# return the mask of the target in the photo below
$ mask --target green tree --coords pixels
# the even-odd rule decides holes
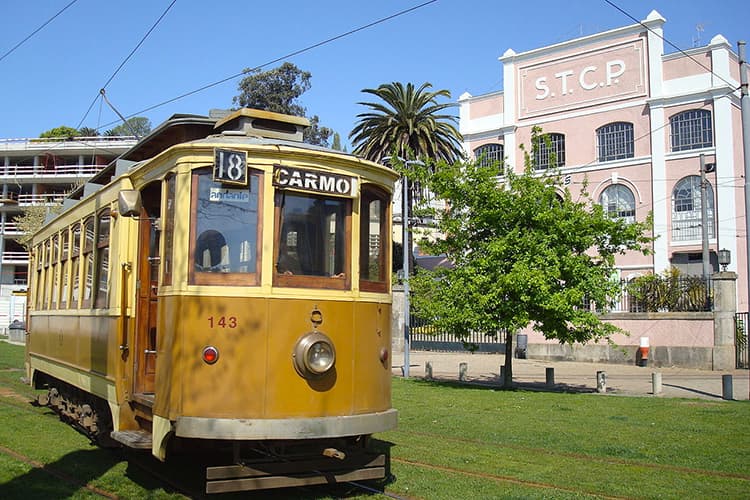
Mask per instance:
[[[265,72],[258,70],[247,71],[249,75],[241,80],[238,86],[239,94],[233,98],[233,103],[240,107],[245,107],[298,116],[306,117],[307,109],[298,102],[301,95],[311,88],[311,73],[300,69],[292,63],[286,62],[280,66]],[[333,133],[331,129],[321,126],[317,114],[307,118],[311,121],[311,126],[305,130],[303,139],[306,143],[324,146],[328,146],[329,139]]]
[[[129,136],[134,135],[139,138],[146,136],[150,133],[152,128],[150,120],[145,117],[133,117],[126,120],[126,122],[106,131],[104,135],[109,136]]]
[[[619,329],[600,320],[597,313],[583,304],[594,302],[598,309],[605,309],[619,293],[619,283],[612,280],[616,255],[628,251],[648,253],[652,239],[647,234],[649,221],[630,223],[609,217],[585,190],[574,198],[568,189],[562,190],[559,176],[552,172],[544,176],[536,175],[531,160],[533,155],[526,154],[526,166],[524,174],[506,173],[500,186],[497,182],[498,165],[481,166],[478,162],[445,165],[431,172],[426,169],[412,172],[435,196],[448,202],[449,210],[440,213],[426,209],[436,220],[443,237],[433,241],[421,241],[421,245],[433,254],[445,254],[456,266],[450,269],[422,270],[412,279],[414,309],[419,316],[431,318],[438,325],[461,336],[476,331],[505,336],[505,382],[508,387],[512,380],[512,334],[528,325],[548,338],[568,343],[607,339]],[[535,135],[532,142],[537,145],[540,137]]]
[[[80,135],[78,130],[74,128],[64,125],[42,132],[39,137],[42,138],[72,138]]]
[[[22,234],[14,238],[18,243],[28,250],[31,250],[30,245],[31,240],[35,232],[42,227],[46,219],[47,215],[51,213],[56,215],[62,212],[63,207],[61,203],[53,205],[32,205],[25,207],[22,213],[16,217],[15,221],[19,229]]]
[[[456,106],[455,103],[438,103],[438,97],[450,98],[450,92],[446,90],[430,91],[432,85],[424,82],[418,89],[411,83],[394,82],[380,85],[377,89],[365,89],[361,91],[378,97],[383,102],[360,102],[359,104],[369,107],[370,111],[356,115],[359,120],[349,136],[354,147],[353,153],[379,163],[383,158],[397,155],[411,160],[432,161],[444,160],[451,163],[463,157],[462,137],[455,126],[457,119],[454,115],[442,114],[444,110]]]
[[[78,132],[80,136],[87,137],[94,137],[99,136],[99,134],[98,130],[93,128],[88,127],[84,127],[78,130]]]

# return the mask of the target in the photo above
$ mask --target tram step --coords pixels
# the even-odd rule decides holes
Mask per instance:
[[[146,431],[140,430],[128,430],[124,431],[115,431],[111,433],[111,438],[131,448],[140,449],[152,449],[152,434]]]

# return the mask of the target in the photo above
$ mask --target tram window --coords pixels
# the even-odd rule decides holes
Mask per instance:
[[[94,234],[95,226],[93,217],[89,217],[84,223],[84,229],[83,234],[84,238],[83,249],[84,280],[83,291],[83,302],[82,307],[87,308],[92,306],[92,296],[94,281]]]
[[[261,204],[260,175],[256,173],[250,174],[250,187],[225,186],[212,180],[212,169],[200,169],[193,172],[191,247],[193,265],[190,271],[190,281],[195,284],[222,284],[253,285],[258,283],[258,275],[260,222],[258,208]]]
[[[168,285],[172,284],[172,256],[174,236],[175,198],[175,185],[176,177],[170,174],[166,181],[166,196],[165,219],[163,234],[164,238],[163,269],[163,284]]]
[[[99,214],[98,222],[96,259],[97,263],[96,269],[97,285],[95,304],[95,308],[106,308],[108,300],[109,253],[110,223],[110,213],[108,209]]]
[[[58,268],[59,250],[59,237],[56,235],[51,238],[50,254],[50,265],[49,272],[51,277],[50,296],[50,308],[53,309],[57,308],[59,289],[59,278],[57,272]]]
[[[67,307],[69,288],[70,253],[70,234],[67,228],[62,231],[61,240],[61,283],[60,304],[60,308],[63,309]]]
[[[73,225],[71,241],[71,264],[72,288],[71,307],[77,308],[80,295],[80,278],[79,274],[80,260],[80,251],[81,227],[80,223]]]
[[[283,191],[276,194],[277,221],[274,284],[279,286],[328,288],[343,289],[348,288],[349,246],[351,201],[343,198],[331,198]]]
[[[389,236],[387,232],[387,209],[390,204],[388,194],[372,186],[363,186],[361,199],[360,216],[360,289],[367,291],[386,292],[388,279],[390,274],[387,268]]]

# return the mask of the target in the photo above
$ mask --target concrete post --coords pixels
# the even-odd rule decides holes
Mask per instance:
[[[733,272],[720,272],[712,275],[714,289],[713,291],[714,305],[713,309],[714,323],[713,370],[731,370],[735,368],[735,319],[736,309],[736,288],[737,274]]]
[[[596,373],[597,393],[606,393],[607,388],[606,387],[607,383],[606,381],[607,377],[605,371],[597,371]]]
[[[722,375],[722,399],[727,400],[734,400],[733,393],[733,379],[731,374]]]
[[[430,380],[434,379],[433,378],[433,368],[432,363],[431,361],[427,361],[425,367],[425,379]]]
[[[554,367],[547,367],[545,371],[546,379],[546,385],[549,386],[553,386],[555,385],[554,376]]]
[[[656,395],[660,395],[663,391],[662,384],[662,374],[659,372],[653,372],[652,375],[652,394]]]
[[[468,369],[468,363],[462,361],[459,365],[459,381],[466,381]]]

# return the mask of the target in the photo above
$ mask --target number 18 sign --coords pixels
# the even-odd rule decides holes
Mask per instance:
[[[215,148],[215,160],[213,176],[213,180],[220,183],[240,185],[246,186],[248,184],[247,163],[247,155],[245,151],[238,151]]]

